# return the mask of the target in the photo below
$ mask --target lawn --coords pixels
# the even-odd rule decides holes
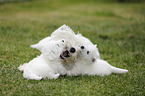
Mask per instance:
[[[1,77],[0,82],[0,95],[16,95],[20,96],[23,95],[27,96],[34,95],[51,95],[68,96],[66,95],[76,96],[101,95],[99,96],[108,95],[119,95],[123,96],[132,95],[141,96],[145,95],[145,7],[145,3],[125,3],[109,2],[93,0],[89,1],[90,0],[44,0],[40,1],[32,0],[31,1],[21,2],[1,2],[0,5],[0,69],[1,67],[0,74]],[[56,80],[44,80],[39,81],[33,80],[28,80],[24,78],[22,73],[16,68],[21,64],[28,62],[35,57],[41,53],[35,49],[30,48],[30,45],[34,44],[45,37],[49,36],[52,32],[63,24],[69,25],[77,34],[78,30],[80,33],[90,39],[93,43],[98,45],[99,51],[101,55],[101,58],[107,61],[112,65],[120,68],[124,68],[129,70],[129,72],[125,74],[111,74],[111,75],[102,77],[98,76],[78,75],[80,76],[61,76]]]

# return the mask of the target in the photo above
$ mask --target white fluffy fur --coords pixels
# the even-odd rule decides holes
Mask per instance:
[[[51,41],[46,44],[42,49],[42,54],[39,56],[35,58],[28,63],[23,64],[25,65],[20,65],[19,70],[23,71],[23,77],[29,79],[41,80],[43,78],[53,79],[54,77],[54,79],[58,78],[59,75],[62,74],[64,75],[66,72],[66,70],[61,63],[61,61],[60,57],[59,57],[61,53],[65,48],[65,43],[61,41],[63,40],[60,40],[56,41]]]
[[[78,39],[75,38],[75,34],[68,26],[64,25],[60,27],[51,34],[51,36],[45,38],[39,41],[37,44],[31,45],[32,48],[35,48],[39,50],[40,52],[44,46],[45,45],[52,40],[59,40],[64,39],[71,44],[67,46],[72,46],[76,44],[77,42],[78,41],[74,42],[70,42],[75,39],[76,40]]]
[[[37,44],[31,45],[32,48],[35,48],[39,50],[42,54],[39,56],[35,58],[28,63],[23,64],[25,65],[20,65],[19,70],[23,71],[23,74],[24,78],[30,79],[41,80],[42,78],[46,78],[53,79],[51,78],[57,79],[60,74],[63,75],[65,74],[70,75],[76,75],[80,74],[85,75],[83,74],[94,75],[98,75],[102,76],[111,74],[112,73],[124,73],[128,72],[128,70],[117,68],[112,66],[105,61],[100,59],[100,55],[97,47],[88,39],[80,34],[78,34],[76,35],[68,26],[64,25],[63,25],[52,33],[50,37],[47,37],[39,41]],[[66,50],[70,50],[71,47],[74,47],[76,50],[77,51],[69,56],[71,57],[62,60],[60,57],[59,57],[62,52]],[[69,67],[69,65],[72,66],[74,66],[67,69],[67,65]],[[64,41],[66,42],[62,42],[62,39],[66,40]],[[84,49],[81,48],[81,46],[84,46]],[[65,64],[64,62],[66,62],[66,66]]]
[[[80,46],[83,46],[81,45],[86,46],[86,45],[89,46],[94,46],[94,45],[90,40],[78,33],[77,36],[72,30],[72,29],[64,24],[65,25],[63,25],[56,30],[51,34],[51,36],[45,38],[39,41],[37,44],[31,45],[32,48],[36,48],[37,49],[41,52],[42,49],[44,45],[45,45],[52,40],[58,40],[65,39],[67,43],[68,42],[69,42],[67,46],[68,47],[74,47],[78,50],[80,50]],[[100,56],[97,46],[96,47],[96,52],[97,50],[96,57],[99,58],[100,58]],[[96,43],[95,45],[97,45]]]

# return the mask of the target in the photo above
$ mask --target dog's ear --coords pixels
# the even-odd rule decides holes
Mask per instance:
[[[95,44],[95,47],[97,47],[97,44]]]
[[[80,34],[78,30],[77,36],[82,36],[81,32]]]

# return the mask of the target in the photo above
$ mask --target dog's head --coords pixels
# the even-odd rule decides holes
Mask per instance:
[[[81,50],[81,55],[79,56],[83,56],[80,58],[83,58],[86,62],[86,64],[91,64],[95,62],[97,61],[95,60],[100,58],[100,56],[98,52],[98,48],[97,50],[96,45],[91,45],[93,46],[89,45],[87,46],[80,46]]]
[[[64,49],[65,51],[66,45],[65,41],[63,38],[62,40],[58,40],[56,41],[52,40],[45,45],[44,46],[42,49],[42,53],[45,57],[46,58],[50,60],[53,60],[60,59],[60,53],[61,55]]]
[[[42,54],[45,58],[49,60],[53,60],[57,61],[58,60],[63,64],[65,68],[69,70],[72,69],[72,68],[74,65],[75,60],[77,59],[78,51],[77,47],[76,46],[72,47],[71,44],[63,39],[64,40],[55,40],[57,41],[52,40],[45,45],[42,49]]]
[[[60,58],[62,59],[66,59],[70,57],[74,54],[76,53],[76,49],[73,47],[69,48],[66,48],[62,53],[61,55],[60,53]]]
[[[66,46],[67,44],[67,46],[64,51],[60,54],[60,56],[62,63],[67,70],[71,70],[73,67],[77,59],[79,51],[80,51],[77,46],[69,46],[72,45],[67,43]]]

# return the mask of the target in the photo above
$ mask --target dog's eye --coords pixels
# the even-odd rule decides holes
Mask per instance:
[[[86,47],[82,46],[81,45],[81,49],[84,49]]]
[[[88,54],[91,52],[87,51],[87,55]]]
[[[56,45],[59,47],[59,44]]]

